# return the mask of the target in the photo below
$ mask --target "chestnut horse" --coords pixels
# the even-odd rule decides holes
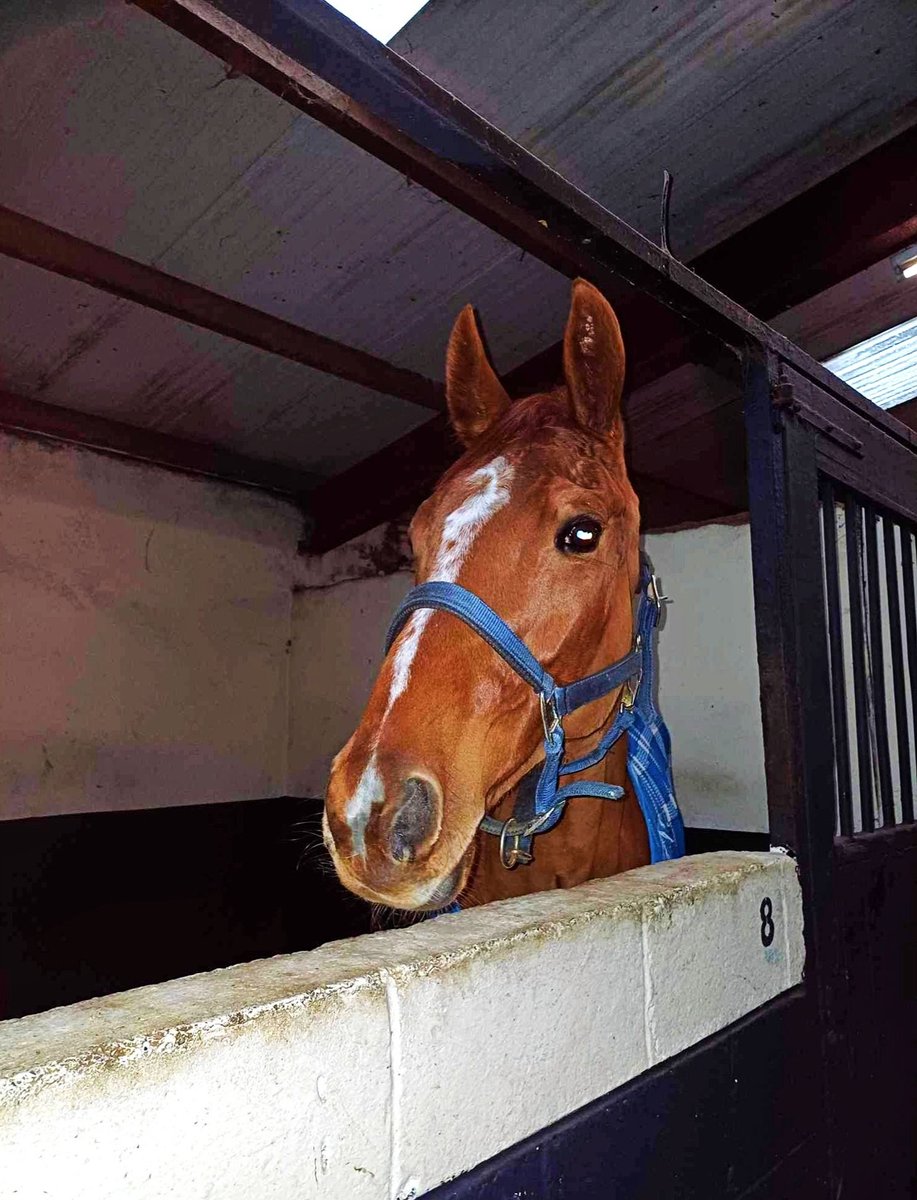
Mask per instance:
[[[451,424],[467,450],[416,513],[410,529],[418,581],[447,580],[473,591],[509,624],[556,680],[580,678],[627,654],[634,634],[633,599],[639,576],[638,502],[627,476],[620,402],[625,364],[620,328],[610,305],[591,284],[576,280],[564,338],[564,387],[512,403],[488,360],[471,307],[464,308],[453,328],[447,352],[446,395]],[[614,874],[650,862],[647,829],[626,771],[627,738],[621,738],[604,761],[574,777],[617,784],[626,789],[622,801],[576,797],[555,829],[538,836],[535,861],[514,871],[503,868],[496,839],[478,831],[482,816],[510,817],[518,783],[542,758],[543,723],[532,691],[475,632],[446,612],[415,611],[387,654],[359,727],[334,761],[325,804],[324,838],[341,881],[360,897],[395,908],[432,911],[460,898],[462,907]],[[577,759],[593,748],[619,708],[621,689],[569,715],[565,739]]]

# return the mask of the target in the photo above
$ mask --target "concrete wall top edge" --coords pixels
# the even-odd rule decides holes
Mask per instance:
[[[47,1086],[81,1080],[93,1073],[146,1058],[177,1053],[229,1035],[240,1026],[297,1012],[324,1010],[358,991],[383,991],[388,978],[448,974],[481,957],[496,960],[522,944],[554,939],[573,927],[595,920],[664,922],[672,908],[719,893],[729,895],[753,874],[768,873],[776,887],[798,887],[795,864],[782,854],[726,852],[658,864],[568,890],[553,891],[492,904],[456,916],[325,945],[317,950],[245,964],[101,998],[0,1024],[0,1101],[13,1102],[33,1096]]]

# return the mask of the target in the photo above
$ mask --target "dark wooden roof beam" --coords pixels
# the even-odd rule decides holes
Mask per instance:
[[[761,318],[773,318],[789,304],[798,304],[881,260],[917,239],[917,125],[700,256],[691,266],[726,292],[734,291]],[[416,505],[459,452],[444,433],[445,422],[435,417],[425,429],[412,431],[405,438],[347,472],[347,489],[339,489],[334,479],[319,484],[313,497],[316,547],[330,548],[376,524],[368,497],[376,497],[380,521],[388,519],[393,504],[400,513]],[[722,355],[723,345],[681,323],[681,329],[660,328],[647,298],[635,294],[617,307],[628,350],[629,425],[639,460],[643,453],[641,442],[674,429],[670,414],[656,429],[648,429],[640,389],[687,360],[711,363],[716,353]],[[556,343],[513,370],[505,380],[512,394],[520,395],[553,386],[561,378],[562,343]],[[393,474],[386,464],[400,461],[404,453],[405,461],[424,462],[413,488],[402,479],[389,499],[381,483]],[[909,410],[891,410],[891,417],[915,429]],[[716,364],[718,374],[729,374],[722,362]],[[325,495],[334,495],[334,505],[325,505]],[[439,458],[420,459],[423,452]]]
[[[0,429],[86,448],[199,476],[205,476],[258,488],[297,500],[315,484],[315,479],[306,472],[243,456],[214,445],[185,439],[6,392],[0,390]]]
[[[433,410],[443,409],[441,386],[412,371],[403,369],[365,352],[346,345],[82,239],[0,205],[0,252],[181,320],[320,371]]]

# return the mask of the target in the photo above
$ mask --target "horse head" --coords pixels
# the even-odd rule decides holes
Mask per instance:
[[[609,304],[590,283],[575,281],[563,346],[564,384],[554,390],[511,402],[488,359],[470,306],[460,313],[448,342],[446,396],[451,423],[466,451],[419,509],[410,526],[417,581],[455,581],[476,594],[505,620],[559,682],[580,677],[627,652],[633,633],[632,599],[639,573],[638,504],[625,467],[621,399],[625,358],[619,324]],[[531,690],[477,634],[448,613],[426,609],[413,613],[386,656],[358,728],[333,763],[325,805],[324,838],[341,881],[358,896],[401,909],[434,910],[444,906],[465,889],[475,857],[478,825],[485,813],[494,811],[541,758],[543,734],[539,705]],[[611,700],[592,703],[568,719],[568,737],[588,738],[607,717]]]

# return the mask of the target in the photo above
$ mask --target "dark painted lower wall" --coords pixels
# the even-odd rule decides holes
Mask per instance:
[[[370,931],[369,907],[345,891],[330,874],[320,842],[320,801],[283,798],[126,812],[83,814],[0,822],[0,1018],[18,1016],[99,995],[253,959],[310,948],[323,942]],[[766,849],[767,835],[688,829],[689,853],[726,848]]]
[[[286,798],[126,812],[60,816],[0,823],[0,1017],[13,1017],[124,989],[236,963],[312,947],[326,941],[369,931],[369,907],[346,892],[322,866],[318,802]]]
[[[687,854],[709,853],[723,850],[766,851],[770,849],[770,839],[768,833],[750,832],[735,830],[719,830],[688,827],[685,832]]]

